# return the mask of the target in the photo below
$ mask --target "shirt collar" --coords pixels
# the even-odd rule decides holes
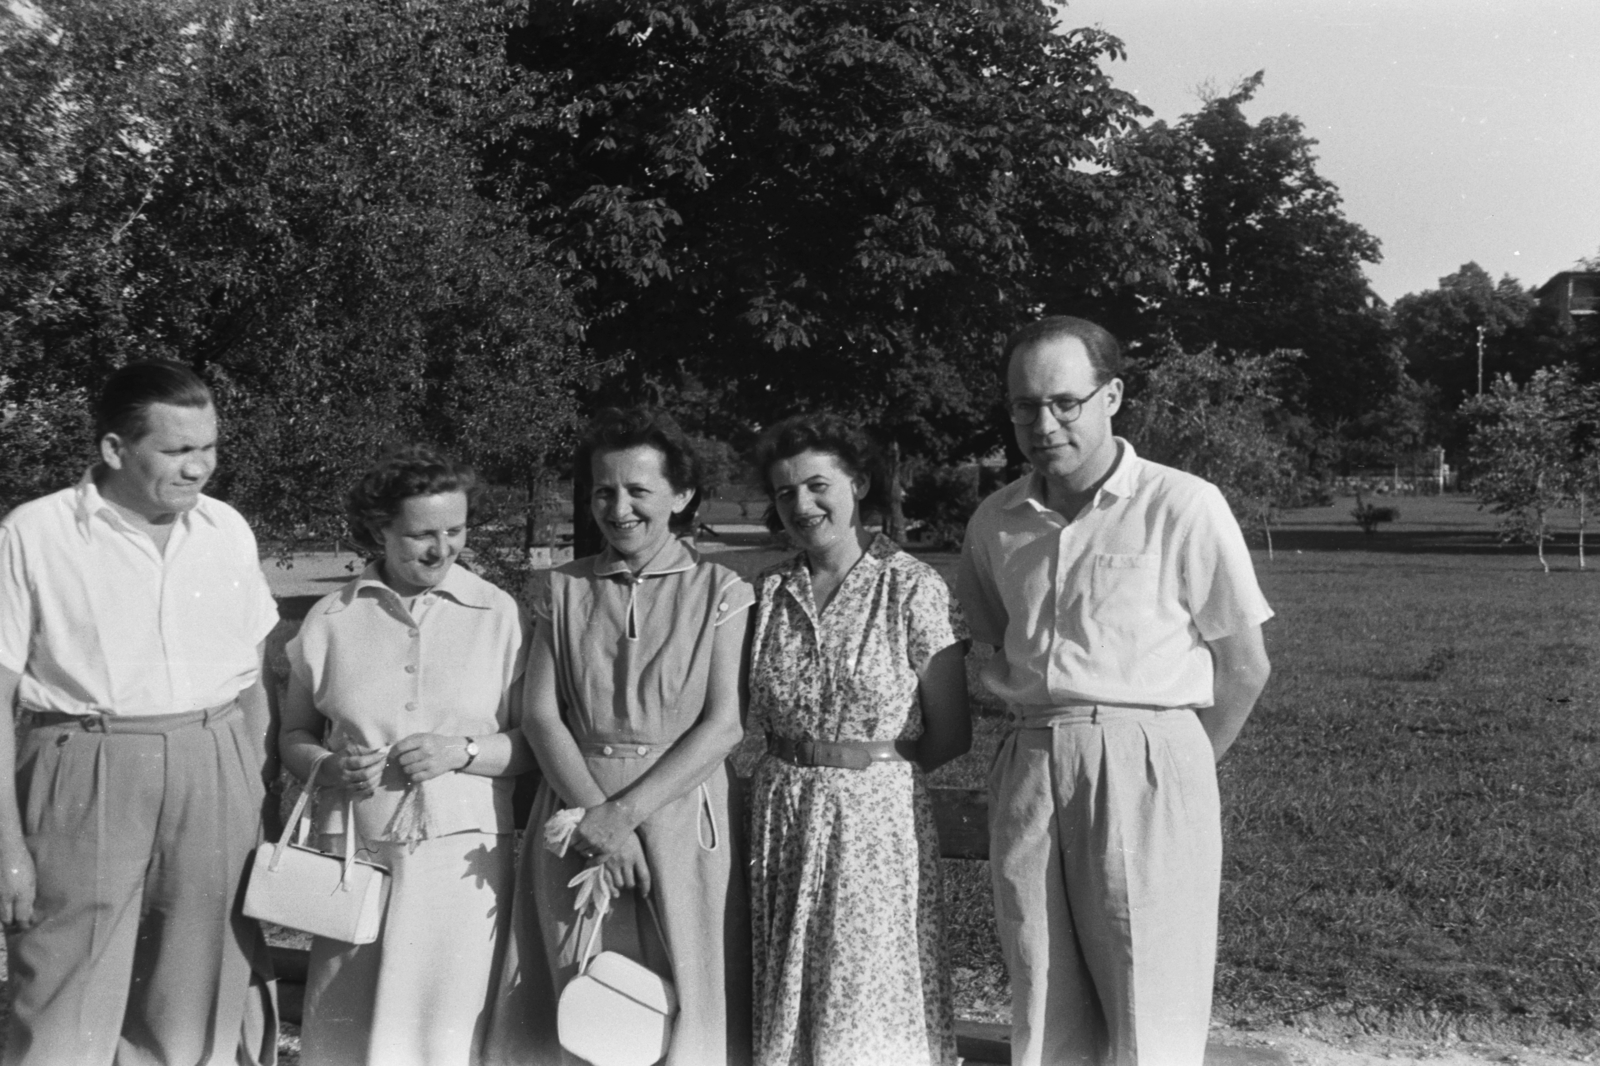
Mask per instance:
[[[467,607],[489,609],[493,607],[492,594],[494,586],[458,563],[453,564],[443,580],[430,590]],[[373,559],[356,580],[346,585],[340,598],[327,609],[328,614],[336,613],[351,605],[365,590],[372,590],[374,595],[400,598],[398,594],[384,582],[381,576],[381,562]]]
[[[76,526],[86,540],[90,536],[92,518],[103,513],[113,524],[123,528],[132,528],[119,511],[105,499],[98,489],[95,477],[103,464],[94,464],[87,468],[75,488],[76,495],[74,513]],[[218,520],[212,512],[211,499],[202,494],[198,499],[194,508],[179,513],[178,519],[188,528],[192,523],[192,516],[197,514],[210,525],[217,528]]]
[[[1112,471],[1097,492],[1092,507],[1099,507],[1107,498],[1126,499],[1134,495],[1139,479],[1139,468],[1143,462],[1127,439],[1114,437],[1120,449],[1119,457]],[[1035,471],[1031,471],[1000,491],[1006,494],[1001,503],[1002,508],[1008,510],[1027,507],[1037,510],[1049,510],[1045,503],[1045,488],[1042,475]]]
[[[669,536],[638,572],[639,578],[672,574],[692,570],[698,563],[698,556],[677,536]],[[608,543],[602,552],[594,557],[593,572],[596,577],[626,576],[632,574],[632,568]]]

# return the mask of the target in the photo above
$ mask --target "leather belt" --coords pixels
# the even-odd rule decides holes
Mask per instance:
[[[767,733],[767,754],[799,767],[834,767],[861,770],[876,762],[915,761],[917,742],[909,740],[883,741],[824,741],[807,738],[794,739]]]
[[[209,726],[240,712],[236,700],[210,708],[174,714],[139,716],[118,716],[95,712],[79,715],[63,712],[40,710],[25,706],[21,709],[20,720],[27,728],[66,727],[107,734],[123,733],[152,735],[169,733],[193,726]]]

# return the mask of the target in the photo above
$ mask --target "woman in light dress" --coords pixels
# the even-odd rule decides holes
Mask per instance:
[[[518,726],[525,626],[512,597],[458,564],[479,487],[472,470],[420,445],[396,452],[373,467],[348,494],[351,536],[377,557],[358,577],[314,605],[288,650],[292,675],[283,708],[280,748],[285,765],[304,781],[316,765],[317,823],[326,850],[342,851],[344,833],[357,831],[362,856],[389,867],[394,879],[379,939],[361,947],[317,937],[311,951],[303,1017],[302,1060],[307,1066],[466,1066],[479,1062],[494,983],[499,971],[514,879],[511,777],[532,765]]]
[[[756,465],[772,503],[772,515],[801,552],[760,575],[750,677],[751,718],[767,730],[767,748],[750,785],[750,835],[755,994],[755,1058],[762,1066],[952,1066],[956,1062],[950,984],[944,952],[937,839],[923,774],[969,749],[971,736],[963,665],[965,625],[942,577],[863,523],[863,508],[882,499],[885,482],[869,441],[838,417],[795,417],[770,428],[758,443]]]
[[[577,913],[572,877],[596,865],[621,893],[601,927],[599,950],[621,951],[672,978],[680,1007],[664,1062],[669,1066],[715,1066],[749,1061],[749,923],[738,818],[730,809],[728,755],[743,737],[740,679],[752,593],[748,583],[726,567],[704,560],[676,534],[691,527],[699,479],[694,449],[670,419],[645,409],[601,413],[576,457],[591,479],[590,509],[607,543],[603,552],[556,568],[532,599],[535,629],[530,647],[523,726],[543,773],[519,864],[514,940],[495,1013],[491,1060],[499,1065],[577,1062],[557,1045],[556,1006],[560,992],[574,976],[593,925]],[[560,857],[543,846],[537,828],[563,808],[582,809],[570,850]],[[651,901],[660,926],[646,914],[642,898]]]

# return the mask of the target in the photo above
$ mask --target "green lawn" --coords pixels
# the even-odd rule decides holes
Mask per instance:
[[[1217,1006],[1220,1017],[1245,1024],[1313,1018],[1403,1034],[1484,1034],[1594,1050],[1600,1007],[1600,684],[1594,673],[1600,624],[1600,573],[1577,570],[1570,522],[1552,557],[1557,572],[1543,575],[1529,549],[1498,547],[1490,517],[1465,500],[1398,499],[1402,520],[1367,538],[1349,520],[1350,503],[1289,515],[1276,534],[1276,560],[1257,552],[1259,579],[1279,615],[1265,627],[1275,675],[1250,725],[1221,769],[1226,839]],[[980,862],[946,862],[952,956],[963,1013],[999,1017],[1006,1009],[1005,979],[994,942],[986,869]],[[941,783],[977,785],[998,737],[999,721],[985,716],[974,752],[938,777]],[[948,576],[954,557],[930,554],[926,558]]]

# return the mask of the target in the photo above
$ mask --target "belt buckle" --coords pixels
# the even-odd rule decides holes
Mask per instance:
[[[815,741],[809,737],[805,737],[793,742],[793,749],[796,765],[804,767],[813,767],[817,765],[815,759]]]

